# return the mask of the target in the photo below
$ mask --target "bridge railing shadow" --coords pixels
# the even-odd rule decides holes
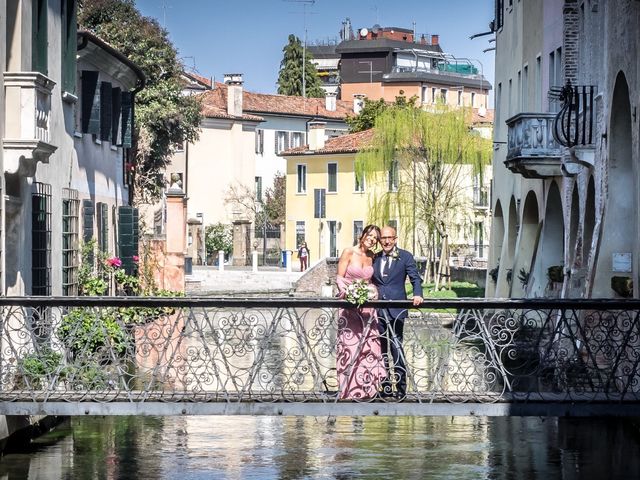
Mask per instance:
[[[582,300],[464,300],[430,301],[415,310],[409,302],[374,301],[359,309],[343,301],[330,299],[188,298],[56,298],[23,297],[0,299],[0,401],[181,402],[435,402],[442,403],[638,401],[640,352],[639,301]],[[371,313],[384,308],[400,309],[404,329],[401,341],[387,331],[386,344],[398,342],[401,361],[381,350],[380,318]]]

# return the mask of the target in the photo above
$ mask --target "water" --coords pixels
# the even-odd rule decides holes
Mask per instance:
[[[625,479],[640,478],[640,438],[629,419],[576,419],[436,417],[224,417],[76,417],[37,440],[27,449],[7,453],[0,461],[0,480],[27,479],[265,479],[402,478],[411,479],[583,479],[596,478]]]

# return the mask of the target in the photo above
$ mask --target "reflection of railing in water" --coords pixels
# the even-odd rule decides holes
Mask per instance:
[[[119,411],[113,405],[147,402],[179,405],[208,404],[242,405],[266,402],[285,402],[330,405],[378,405],[435,404],[443,405],[509,403],[512,409],[519,404],[609,403],[639,405],[640,333],[638,301],[488,301],[468,300],[427,302],[420,310],[412,310],[405,322],[403,346],[407,367],[407,394],[403,397],[338,400],[336,364],[338,309],[350,306],[343,301],[328,299],[255,299],[41,298],[1,298],[0,367],[0,400],[3,404],[46,413],[55,402],[78,402],[103,405],[103,415]],[[409,308],[410,302],[379,302],[370,305]],[[236,407],[236,412],[255,413],[256,405],[247,409]]]

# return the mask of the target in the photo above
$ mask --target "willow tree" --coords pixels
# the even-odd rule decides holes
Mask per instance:
[[[471,128],[471,110],[438,105],[429,112],[409,105],[386,108],[376,119],[373,138],[370,144],[359,152],[356,159],[356,173],[365,179],[369,192],[369,220],[379,224],[387,224],[390,219],[397,219],[400,239],[417,254],[426,256],[431,260],[430,265],[435,265],[438,249],[449,235],[456,224],[472,218],[472,196],[469,179],[469,175],[481,175],[484,168],[491,163],[491,142],[483,138]]]

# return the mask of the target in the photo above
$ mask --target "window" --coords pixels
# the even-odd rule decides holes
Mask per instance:
[[[433,89],[432,87],[431,103],[434,104],[436,103],[436,93],[437,89],[434,87]]]
[[[297,164],[297,193],[306,193],[306,176],[307,166],[303,164]]]
[[[446,89],[440,89],[440,98],[442,102],[442,103],[446,104],[447,102],[447,96],[448,90]]]
[[[512,79],[509,79],[508,88],[508,100],[507,117],[510,117],[512,114]]]
[[[560,47],[549,53],[549,87],[558,86],[563,86],[562,69],[562,48]],[[560,110],[560,101],[549,99],[549,111],[556,112]]]
[[[78,295],[79,242],[79,208],[80,204],[77,190],[63,189],[62,212],[62,294],[66,296],[74,296]]]
[[[303,140],[304,136],[303,132],[292,132],[291,135],[291,141],[290,148],[295,148],[299,147],[303,145]]]
[[[484,258],[485,249],[484,248],[484,226],[483,222],[474,222],[474,248],[476,257],[480,258]]]
[[[357,192],[364,192],[365,190],[365,181],[363,172],[354,171],[354,191]]]
[[[398,191],[398,164],[397,160],[393,160],[389,169],[388,174],[388,191]]]
[[[517,82],[516,97],[517,95],[516,102],[516,107],[518,112],[522,111],[522,75],[521,71],[517,71]]]
[[[118,255],[122,262],[122,267],[128,275],[133,275],[137,268],[137,265],[133,257],[138,255],[139,247],[139,216],[138,209],[130,206],[120,206],[117,210],[118,226]]]
[[[364,227],[364,222],[362,221],[354,221],[353,224],[353,245],[355,246],[357,245],[361,235],[362,235]]]
[[[75,93],[76,89],[76,64],[77,42],[76,2],[76,0],[61,0],[61,17],[62,21],[61,30],[61,43],[62,53],[61,57],[62,63],[62,86],[64,91],[71,93]]]
[[[255,200],[258,202],[262,202],[262,177],[256,175],[255,180]]]
[[[33,183],[34,191],[32,194],[32,295],[51,295],[51,185],[37,182]]]
[[[496,0],[495,5],[496,10],[495,11],[495,21],[494,30],[498,30],[502,28],[503,27],[504,17],[504,0]]]
[[[276,133],[275,140],[276,144],[275,145],[275,153],[279,153],[288,149],[289,147],[289,132],[283,131],[277,131]]]
[[[111,83],[102,81],[100,84],[100,141],[111,141],[112,139],[111,135],[112,131],[112,109],[113,105],[112,100],[112,88]]]
[[[305,241],[305,221],[296,221],[296,248],[300,246],[303,241]]]
[[[462,106],[463,100],[463,94],[462,90],[459,90],[457,93],[457,104],[458,106]],[[472,92],[472,100],[474,94]],[[473,102],[473,100],[471,101]],[[473,107],[473,103],[472,104]]]
[[[121,114],[122,108],[121,101],[122,97],[121,93],[121,89],[116,87],[112,89],[111,116],[111,131],[110,135],[112,146],[121,145]]]
[[[93,238],[94,233],[94,203],[90,200],[83,200],[82,205],[83,227],[83,242],[86,243],[90,242]]]
[[[541,112],[543,107],[542,106],[542,89],[541,66],[541,57],[537,56],[536,60],[535,81],[535,106],[536,110]]]
[[[475,106],[475,100],[476,94],[475,92],[471,92],[471,107],[474,108]]]
[[[427,103],[427,88],[426,86],[422,86],[421,93],[421,103]]]
[[[329,233],[329,257],[338,257],[337,244],[337,221],[328,221]]]
[[[522,90],[522,111],[528,111],[528,65],[525,65],[523,69]]]
[[[337,193],[337,163],[328,163],[328,186],[327,191],[330,193]]]
[[[264,153],[264,130],[260,129],[256,129],[255,136],[255,153],[260,154]]]
[[[326,189],[314,189],[314,218],[325,218],[326,212]]]
[[[48,7],[48,0],[34,0],[32,3],[32,66],[33,70],[41,73],[47,76],[48,70],[48,37],[47,33],[48,27],[47,23]],[[73,41],[76,41],[75,36]]]
[[[108,253],[109,242],[108,241],[108,224],[108,206],[106,203],[98,202],[97,205],[97,237],[98,247],[102,253]]]
[[[495,125],[498,130],[501,127],[499,119],[500,119],[500,113],[502,108],[501,104],[502,88],[502,84],[498,82],[498,86],[496,94],[495,103]]]

